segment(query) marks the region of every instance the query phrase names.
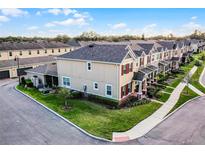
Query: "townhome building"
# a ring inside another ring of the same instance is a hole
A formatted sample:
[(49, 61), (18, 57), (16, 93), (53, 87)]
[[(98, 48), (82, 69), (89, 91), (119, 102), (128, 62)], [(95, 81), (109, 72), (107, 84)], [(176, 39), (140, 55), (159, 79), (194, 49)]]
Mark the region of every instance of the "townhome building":
[[(25, 75), (25, 70), (28, 69), (36, 67), (40, 65), (42, 65), (55, 62), (55, 61), (54, 57), (71, 51), (80, 47), (77, 45), (70, 45), (71, 42), (64, 43), (60, 42), (52, 41), (44, 41), (40, 40), (38, 41), (30, 41), (24, 42), (26, 41), (18, 42), (1, 42), (0, 45), (0, 79), (11, 78), (16, 77), (19, 75)], [(19, 69), (18, 67), (19, 64)]]
[[(140, 41), (120, 42), (116, 43), (110, 42), (103, 42), (90, 43), (72, 51), (56, 57), (56, 65), (48, 66), (42, 66), (28, 71), (30, 77), (35, 76), (40, 73), (43, 78), (43, 82), (48, 83), (45, 78), (48, 76), (55, 78), (55, 84), (58, 83), (58, 86), (82, 92), (87, 94), (91, 94), (118, 100), (121, 104), (129, 96), (134, 96), (140, 98), (138, 99), (145, 97), (147, 93), (147, 88), (157, 81), (157, 74), (169, 72), (178, 69), (182, 59), (183, 55), (188, 53), (191, 44), (184, 41), (165, 41)], [(53, 70), (48, 71), (48, 67)], [(47, 72), (52, 72), (53, 76)]]

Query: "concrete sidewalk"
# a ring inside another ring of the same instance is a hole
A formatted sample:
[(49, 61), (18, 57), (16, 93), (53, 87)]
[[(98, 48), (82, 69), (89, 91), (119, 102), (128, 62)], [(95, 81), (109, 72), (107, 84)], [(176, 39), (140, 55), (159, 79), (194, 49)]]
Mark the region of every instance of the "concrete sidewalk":
[[(174, 90), (171, 94), (169, 98), (157, 111), (147, 118), (139, 123), (135, 126), (129, 130), (125, 132), (113, 132), (113, 141), (117, 142), (121, 142), (134, 139), (141, 137), (147, 133), (157, 125), (161, 122), (162, 122), (164, 118), (175, 105), (177, 102), (179, 98), (182, 91), (186, 85), (186, 82), (181, 82)], [(197, 69), (197, 67), (195, 66), (190, 70), (189, 75), (190, 77), (194, 74)]]
[(200, 91), (200, 90), (194, 87), (193, 85), (189, 84), (188, 83), (188, 87), (193, 91), (200, 96), (203, 96), (204, 94), (204, 93)]

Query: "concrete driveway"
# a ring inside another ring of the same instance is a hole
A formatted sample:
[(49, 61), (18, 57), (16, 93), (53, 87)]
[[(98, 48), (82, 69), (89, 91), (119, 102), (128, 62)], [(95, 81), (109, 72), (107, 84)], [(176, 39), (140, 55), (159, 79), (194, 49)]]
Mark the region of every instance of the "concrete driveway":
[(15, 85), (16, 81), (10, 80), (1, 80), (0, 83), (0, 144), (108, 144), (107, 142), (103, 142), (92, 138), (86, 135), (71, 125), (34, 102), (30, 99), (19, 93), (13, 89), (14, 85)]

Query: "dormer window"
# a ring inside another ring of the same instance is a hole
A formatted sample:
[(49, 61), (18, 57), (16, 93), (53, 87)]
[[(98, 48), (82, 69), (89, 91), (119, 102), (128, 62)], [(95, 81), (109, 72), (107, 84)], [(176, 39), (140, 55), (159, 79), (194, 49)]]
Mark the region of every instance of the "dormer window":
[(92, 62), (87, 62), (87, 71), (91, 71), (92, 70), (91, 66), (92, 68), (91, 63)]

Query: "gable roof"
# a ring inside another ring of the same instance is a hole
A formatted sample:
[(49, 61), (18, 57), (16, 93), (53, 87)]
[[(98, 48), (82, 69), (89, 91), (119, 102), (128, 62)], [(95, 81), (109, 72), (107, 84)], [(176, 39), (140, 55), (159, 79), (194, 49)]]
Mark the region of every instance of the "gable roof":
[(153, 47), (154, 47), (154, 43), (138, 43), (139, 46), (143, 48), (144, 52), (147, 54), (149, 54)]
[(20, 42), (1, 42), (0, 45), (0, 51), (4, 51), (19, 50), (25, 50), (40, 49), (51, 48), (55, 48), (70, 47), (69, 45), (61, 42), (51, 41), (35, 41), (29, 42), (24, 41)]
[(125, 45), (107, 44), (92, 44), (85, 46), (68, 53), (58, 56), (60, 58), (73, 59), (78, 60), (95, 61), (108, 62), (117, 63), (121, 63), (124, 58), (128, 52), (129, 50), (126, 48), (129, 46)]
[(175, 45), (175, 41), (159, 41), (156, 43), (160, 44), (164, 49), (168, 48), (166, 49), (170, 50), (174, 49)]
[(52, 63), (50, 64), (42, 65), (32, 69), (26, 70), (26, 72), (37, 73), (45, 75), (56, 76), (57, 76), (57, 67), (56, 63)]

